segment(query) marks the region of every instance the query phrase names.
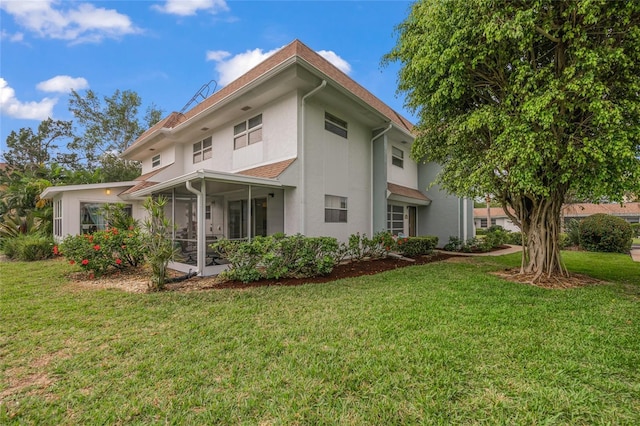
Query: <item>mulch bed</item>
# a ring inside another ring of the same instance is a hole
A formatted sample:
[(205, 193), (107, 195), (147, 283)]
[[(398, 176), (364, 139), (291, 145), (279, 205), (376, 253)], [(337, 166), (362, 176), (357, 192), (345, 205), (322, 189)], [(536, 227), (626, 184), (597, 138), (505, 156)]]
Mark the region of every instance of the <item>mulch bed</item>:
[(270, 286), (293, 286), (312, 283), (324, 283), (346, 278), (377, 274), (386, 271), (414, 265), (421, 265), (444, 260), (453, 257), (453, 255), (442, 253), (433, 253), (435, 254), (415, 258), (413, 262), (406, 260), (392, 258), (388, 258), (349, 263), (337, 265), (329, 275), (307, 278), (285, 278), (277, 280), (262, 280), (248, 283), (244, 283), (240, 281), (231, 281), (221, 282), (219, 279), (211, 277), (195, 278), (181, 282), (167, 285), (166, 289), (170, 291), (183, 291), (195, 286), (199, 289), (243, 289)]

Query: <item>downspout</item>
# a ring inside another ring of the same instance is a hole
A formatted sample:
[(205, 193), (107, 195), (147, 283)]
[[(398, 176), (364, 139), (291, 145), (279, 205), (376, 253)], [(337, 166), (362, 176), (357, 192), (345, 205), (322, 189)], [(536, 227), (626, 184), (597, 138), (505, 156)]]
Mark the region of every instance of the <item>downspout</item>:
[[(371, 218), (370, 235), (374, 236), (374, 232), (373, 207), (374, 185), (373, 179), (374, 173), (373, 154), (374, 150), (373, 146), (373, 142), (380, 137), (384, 135), (393, 128), (393, 124), (391, 122), (387, 128), (382, 131), (378, 134), (373, 137), (370, 142), (370, 184), (371, 188), (370, 201), (370, 212)], [(385, 157), (386, 159), (386, 152)]]
[(468, 217), (468, 200), (465, 196), (465, 198), (463, 198), (463, 236), (464, 241), (467, 241), (468, 237), (468, 223), (467, 225)]
[(305, 172), (305, 151), (304, 153), (305, 145), (305, 101), (309, 98), (314, 95), (325, 87), (327, 83), (324, 79), (321, 84), (302, 97), (301, 104), (301, 144), (299, 156), (300, 160), (300, 189), (301, 187), (300, 196), (300, 226), (299, 233), (305, 235), (306, 196), (305, 183), (306, 183)]
[(252, 221), (252, 186), (250, 185), (248, 186), (248, 190), (247, 217), (248, 215), (247, 222), (247, 231), (248, 241), (250, 242), (252, 239), (253, 222)]
[(192, 186), (191, 181), (186, 181), (186, 189), (197, 196), (197, 268), (199, 276), (203, 276), (205, 263), (206, 250), (205, 227), (203, 210), (205, 191), (204, 179), (202, 179), (201, 190), (197, 190)]

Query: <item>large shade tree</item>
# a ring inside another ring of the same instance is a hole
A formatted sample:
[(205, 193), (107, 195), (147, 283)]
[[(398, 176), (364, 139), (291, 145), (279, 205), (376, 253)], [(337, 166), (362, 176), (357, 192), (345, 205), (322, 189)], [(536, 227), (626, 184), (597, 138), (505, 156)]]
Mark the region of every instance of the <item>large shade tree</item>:
[(138, 176), (140, 172), (140, 167), (138, 163), (120, 159), (119, 155), (129, 146), (147, 129), (159, 121), (163, 113), (154, 103), (148, 107), (142, 121), (139, 116), (139, 108), (142, 103), (142, 99), (136, 92), (129, 90), (116, 90), (112, 96), (101, 97), (91, 89), (81, 94), (72, 90), (69, 102), (69, 109), (74, 117), (74, 137), (72, 142), (68, 144), (69, 150), (78, 153), (87, 168), (91, 170), (99, 166), (107, 172), (106, 179), (129, 180)]
[(568, 193), (591, 199), (620, 200), (626, 190), (638, 190), (640, 180), (640, 2), (600, 0), (520, 0), (424, 0), (414, 4), (406, 21), (399, 25), (397, 46), (385, 57), (385, 61), (400, 62), (399, 90), (407, 94), (407, 104), (419, 117), (412, 154), (416, 160), (435, 161), (443, 166), (438, 182), (455, 194), (477, 197), (487, 193), (497, 196), (513, 220), (527, 236), (521, 272), (533, 274), (532, 279), (565, 273), (558, 245), (561, 207)]

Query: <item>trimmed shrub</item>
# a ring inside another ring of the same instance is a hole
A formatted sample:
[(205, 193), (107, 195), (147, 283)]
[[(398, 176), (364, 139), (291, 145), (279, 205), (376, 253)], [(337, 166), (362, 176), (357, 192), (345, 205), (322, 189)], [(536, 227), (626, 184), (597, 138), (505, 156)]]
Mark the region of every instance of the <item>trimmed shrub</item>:
[(580, 225), (581, 221), (577, 219), (566, 219), (564, 223), (564, 229), (567, 236), (567, 239), (565, 247), (574, 246), (580, 246)]
[(507, 233), (502, 226), (497, 225), (493, 225), (487, 230), (486, 234), (483, 239), (479, 241), (480, 251), (490, 251), (491, 249), (499, 247), (505, 244), (507, 240)]
[(595, 214), (584, 219), (580, 224), (580, 244), (585, 250), (603, 252), (616, 252), (625, 253), (630, 250), (632, 243), (632, 238), (633, 232), (630, 224), (623, 219), (615, 216), (604, 214)]
[(434, 236), (422, 236), (420, 237), (409, 237), (403, 240), (398, 240), (398, 250), (403, 256), (414, 257), (431, 254), (438, 243), (438, 237)]
[[(522, 245), (523, 243), (523, 235), (521, 232), (517, 231), (518, 232), (511, 232), (507, 233), (505, 241), (506, 244), (517, 245)], [(524, 235), (524, 244), (526, 244), (526, 235)]]
[(631, 225), (634, 237), (640, 237), (640, 223), (633, 223)]
[(4, 241), (3, 248), (5, 255), (12, 259), (23, 261), (33, 261), (47, 259), (53, 256), (53, 242), (52, 238), (38, 234), (21, 234), (13, 238), (9, 238)]
[(481, 236), (486, 234), (487, 233), (487, 229), (485, 228), (477, 228), (475, 234), (476, 232), (476, 236)]
[(228, 279), (246, 282), (256, 281), (262, 279), (277, 279), (289, 277), (309, 277), (328, 274), (332, 271), (340, 256), (339, 244), (335, 238), (323, 237), (308, 237), (299, 234), (292, 236), (281, 235), (265, 237), (256, 237), (249, 241), (218, 240), (209, 247), (220, 253), (229, 263), (229, 269), (223, 272), (222, 276)]

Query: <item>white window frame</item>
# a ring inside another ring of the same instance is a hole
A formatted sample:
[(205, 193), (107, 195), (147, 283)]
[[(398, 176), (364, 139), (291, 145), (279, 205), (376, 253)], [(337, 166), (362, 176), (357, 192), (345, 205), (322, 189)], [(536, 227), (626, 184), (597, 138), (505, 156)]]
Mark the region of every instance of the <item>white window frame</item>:
[(263, 141), (263, 136), (262, 131), (263, 123), (262, 114), (258, 114), (238, 124), (234, 125), (234, 150), (240, 149), (249, 145), (255, 144)]
[(346, 197), (331, 195), (325, 195), (325, 223), (348, 223), (348, 198)]
[(325, 112), (325, 130), (347, 139), (348, 137), (348, 122), (326, 111)]
[(62, 220), (63, 222), (62, 215), (62, 200), (60, 199), (54, 202), (54, 215), (53, 232), (55, 237), (63, 237), (62, 230)]
[(392, 146), (392, 164), (400, 168), (403, 168), (404, 162), (404, 151), (399, 148)]
[(211, 158), (212, 156), (212, 137), (210, 136), (193, 144), (193, 164), (195, 164)]
[(404, 223), (405, 207), (401, 205), (393, 204), (387, 204), (387, 230), (393, 235), (404, 234)]
[(160, 166), (161, 162), (161, 158), (160, 154), (158, 154), (153, 157), (152, 158), (152, 168), (156, 168), (156, 167)]
[[(108, 223), (106, 219), (102, 214), (102, 210), (104, 206), (112, 203), (108, 203), (93, 201), (80, 201), (80, 234), (91, 234), (96, 231), (103, 231), (107, 229)], [(123, 207), (130, 217), (133, 213), (133, 205), (126, 203)], [(83, 214), (86, 207), (87, 209), (87, 217)]]

